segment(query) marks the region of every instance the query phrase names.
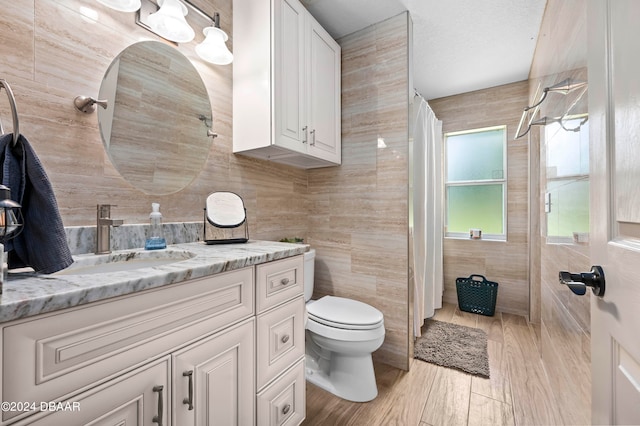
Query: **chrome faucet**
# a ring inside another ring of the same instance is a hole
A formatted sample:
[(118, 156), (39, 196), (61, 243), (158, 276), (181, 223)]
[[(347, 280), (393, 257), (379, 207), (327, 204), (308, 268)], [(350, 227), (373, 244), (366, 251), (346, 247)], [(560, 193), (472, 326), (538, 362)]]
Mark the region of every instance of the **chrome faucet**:
[(96, 241), (96, 254), (105, 254), (111, 252), (110, 242), (111, 228), (112, 226), (116, 227), (123, 224), (123, 220), (110, 219), (110, 207), (116, 207), (108, 204), (97, 204), (97, 218)]

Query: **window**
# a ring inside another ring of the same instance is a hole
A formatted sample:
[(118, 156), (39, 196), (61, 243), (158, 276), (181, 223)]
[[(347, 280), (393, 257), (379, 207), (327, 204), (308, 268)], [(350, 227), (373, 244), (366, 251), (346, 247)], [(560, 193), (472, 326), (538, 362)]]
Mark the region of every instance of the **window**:
[(505, 214), (506, 186), (506, 125), (445, 134), (445, 154), (446, 176), (445, 190), (446, 204), (446, 237), (469, 238), (470, 229), (481, 229), (483, 238), (506, 240), (506, 218)]
[(589, 124), (587, 115), (579, 115), (566, 118), (559, 122), (548, 124), (545, 128), (546, 154), (546, 177), (545, 210), (547, 218), (547, 230), (546, 234), (550, 243), (587, 243), (589, 230)]

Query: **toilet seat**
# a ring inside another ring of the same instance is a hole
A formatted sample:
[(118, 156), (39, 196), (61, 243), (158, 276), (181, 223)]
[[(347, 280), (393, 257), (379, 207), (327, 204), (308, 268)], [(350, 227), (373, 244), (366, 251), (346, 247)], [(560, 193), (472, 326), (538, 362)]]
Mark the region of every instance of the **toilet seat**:
[(309, 319), (329, 327), (333, 327), (348, 330), (371, 330), (376, 329), (383, 325), (383, 314), (375, 308), (367, 304), (355, 300), (332, 296), (325, 296), (320, 299), (307, 304), (307, 310)]
[(374, 340), (384, 338), (385, 332), (384, 324), (382, 323), (371, 329), (352, 329), (340, 328), (326, 325), (316, 321), (312, 318), (309, 318), (306, 325), (307, 330), (320, 336), (338, 341), (349, 342), (361, 342)]

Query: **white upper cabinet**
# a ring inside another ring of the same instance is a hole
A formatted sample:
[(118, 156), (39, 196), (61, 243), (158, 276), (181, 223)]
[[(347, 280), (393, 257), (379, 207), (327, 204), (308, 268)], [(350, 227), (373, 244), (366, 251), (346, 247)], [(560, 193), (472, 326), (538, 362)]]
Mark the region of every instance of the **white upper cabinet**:
[(304, 168), (314, 168), (341, 164), (340, 105), (340, 47), (297, 0), (273, 0), (269, 2), (258, 0), (234, 0), (234, 7), (233, 146), (234, 152)]
[(310, 68), (308, 73), (309, 113), (308, 121), (310, 130), (309, 145), (309, 153), (319, 158), (340, 163), (341, 145), (340, 122), (341, 118), (340, 77), (340, 67), (341, 63), (340, 48), (331, 37), (314, 19), (309, 19), (309, 30), (310, 42), (308, 43), (310, 55)]
[(306, 102), (307, 102), (306, 72), (307, 66), (305, 58), (306, 50), (306, 21), (307, 11), (298, 1), (276, 0), (277, 12), (274, 17), (274, 42), (277, 47), (273, 49), (273, 55), (275, 70), (275, 81), (273, 85), (273, 91), (275, 106), (275, 113), (273, 119), (275, 126), (275, 138), (274, 143), (300, 153), (306, 153), (306, 146), (308, 131)]

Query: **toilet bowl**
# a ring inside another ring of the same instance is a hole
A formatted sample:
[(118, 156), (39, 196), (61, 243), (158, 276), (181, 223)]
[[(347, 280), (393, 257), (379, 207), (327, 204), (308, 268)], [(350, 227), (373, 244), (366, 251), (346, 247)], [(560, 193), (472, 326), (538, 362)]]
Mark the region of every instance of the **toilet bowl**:
[(383, 315), (379, 310), (367, 304), (355, 300), (332, 296), (325, 296), (318, 300), (310, 300), (313, 289), (313, 274), (315, 250), (305, 253), (304, 281), (307, 316), (306, 323), (306, 380), (342, 398), (357, 402), (365, 402), (374, 399), (378, 394), (371, 354), (381, 346), (384, 340), (385, 333)]

